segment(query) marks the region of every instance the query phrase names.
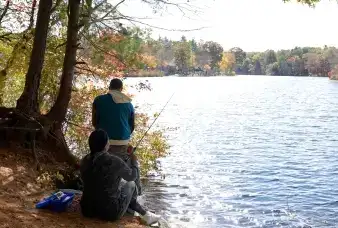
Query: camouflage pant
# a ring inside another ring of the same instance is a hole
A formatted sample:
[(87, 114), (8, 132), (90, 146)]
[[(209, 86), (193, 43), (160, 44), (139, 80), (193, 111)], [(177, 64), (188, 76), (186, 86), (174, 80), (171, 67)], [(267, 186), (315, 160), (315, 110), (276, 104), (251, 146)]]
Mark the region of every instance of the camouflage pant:
[[(128, 145), (123, 145), (119, 146), (115, 145), (111, 145), (108, 151), (110, 153), (121, 158), (124, 161), (130, 166), (131, 166), (131, 163), (130, 158), (128, 152)], [(137, 187), (138, 196), (142, 194), (142, 189), (140, 179), (140, 172), (138, 168), (137, 180), (136, 178), (135, 183)]]

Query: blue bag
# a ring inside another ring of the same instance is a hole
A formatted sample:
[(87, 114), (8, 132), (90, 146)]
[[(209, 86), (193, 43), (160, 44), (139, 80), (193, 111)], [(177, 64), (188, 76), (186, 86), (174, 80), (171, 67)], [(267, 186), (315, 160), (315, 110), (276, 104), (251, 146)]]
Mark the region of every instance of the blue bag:
[(54, 193), (50, 196), (37, 203), (36, 206), (37, 209), (49, 209), (56, 212), (64, 212), (73, 200), (74, 196), (74, 193), (70, 193), (59, 191)]

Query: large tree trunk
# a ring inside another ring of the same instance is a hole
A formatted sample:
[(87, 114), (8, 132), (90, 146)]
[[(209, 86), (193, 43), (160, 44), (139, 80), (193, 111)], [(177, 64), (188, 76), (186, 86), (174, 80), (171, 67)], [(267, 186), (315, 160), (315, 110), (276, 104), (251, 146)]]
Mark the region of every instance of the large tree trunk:
[[(61, 162), (66, 162), (69, 164), (77, 164), (77, 159), (69, 150), (62, 129), (62, 122), (64, 118), (60, 118), (59, 112), (65, 117), (68, 106), (72, 84), (74, 67), (76, 59), (76, 50), (78, 27), (80, 0), (69, 0), (70, 12), (66, 51), (65, 55), (63, 71), (59, 96), (50, 114), (56, 113), (54, 115), (46, 116), (40, 115), (38, 107), (38, 94), (42, 69), (44, 61), (46, 48), (46, 44), (53, 0), (41, 0), (39, 6), (33, 46), (29, 68), (26, 75), (26, 79), (24, 91), (18, 100), (16, 109), (12, 110), (0, 109), (0, 116), (9, 116), (10, 121), (7, 121), (0, 124), (10, 130), (0, 130), (5, 132), (5, 142), (14, 141), (20, 144), (26, 141), (27, 133), (31, 128), (40, 129), (36, 134), (36, 146), (45, 151), (40, 154), (49, 159)], [(19, 126), (21, 130), (16, 130)], [(27, 118), (30, 116), (35, 118)], [(10, 133), (15, 131), (15, 134)]]
[(79, 25), (80, 0), (69, 0), (69, 17), (67, 35), (67, 42), (65, 56), (63, 66), (63, 70), (58, 97), (54, 105), (50, 111), (47, 116), (51, 119), (57, 122), (57, 124), (61, 124), (65, 120), (69, 103), (70, 102), (73, 83), (74, 74), (74, 70), (76, 62), (76, 57), (78, 37)]
[(17, 109), (27, 114), (38, 112), (38, 92), (40, 83), (42, 67), (43, 67), (45, 53), (46, 47), (46, 43), (51, 12), (53, 0), (42, 0), (39, 4), (39, 8), (37, 17), (37, 21), (33, 46), (32, 52), (30, 60), (30, 64), (27, 72), (24, 90), (17, 102)]

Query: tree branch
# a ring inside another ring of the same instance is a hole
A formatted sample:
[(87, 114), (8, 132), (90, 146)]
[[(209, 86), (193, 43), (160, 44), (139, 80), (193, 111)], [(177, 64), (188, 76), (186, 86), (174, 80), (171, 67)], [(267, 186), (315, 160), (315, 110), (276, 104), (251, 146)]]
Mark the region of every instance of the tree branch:
[(115, 12), (118, 6), (125, 2), (125, 0), (122, 0), (118, 3), (109, 11), (102, 17), (101, 16), (100, 20), (103, 20), (112, 13)]
[(33, 0), (32, 3), (31, 13), (30, 18), (30, 22), (28, 28), (28, 30), (32, 29), (34, 25), (34, 19), (35, 11), (37, 3), (37, 0)]
[(54, 6), (52, 7), (51, 12), (51, 13), (55, 12), (56, 8), (61, 4), (62, 0), (56, 0), (56, 2)]
[(56, 46), (55, 49), (57, 49), (67, 44), (67, 41), (64, 42)]
[(90, 128), (81, 126), (73, 122), (69, 121), (66, 119), (65, 122), (66, 123), (70, 125), (72, 125), (82, 129), (91, 131), (94, 129)]
[(1, 24), (1, 23), (9, 8), (10, 0), (7, 0), (6, 3), (6, 4), (1, 15), (0, 16), (0, 26)]
[(94, 7), (93, 10), (94, 12), (96, 10), (104, 4), (108, 2), (107, 1), (103, 1), (101, 2)]
[(5, 34), (0, 35), (0, 40), (5, 40), (10, 41), (10, 40), (7, 36), (11, 35), (13, 33), (9, 32), (7, 33), (3, 33)]
[(105, 50), (103, 50), (105, 49), (94, 43), (94, 42), (84, 35), (82, 36), (95, 48), (103, 53), (115, 58), (121, 62), (119, 63), (121, 63), (126, 67), (127, 65), (120, 57), (109, 52)]
[(123, 16), (122, 20), (125, 20), (139, 24), (145, 25), (145, 26), (161, 30), (166, 31), (170, 31), (187, 32), (196, 31), (204, 29), (209, 27), (204, 27), (189, 29), (170, 29), (157, 26), (137, 20), (134, 19), (134, 18), (120, 14)]
[[(150, 5), (155, 5), (161, 9), (165, 8), (164, 7), (165, 6), (172, 6), (178, 9), (183, 15), (184, 16), (186, 16), (186, 12), (192, 12), (195, 14), (196, 14), (202, 10), (202, 9), (192, 5), (188, 3), (178, 3), (172, 2), (165, 0), (142, 0), (142, 2), (144, 2)], [(163, 6), (163, 7), (159, 7), (161, 3)], [(188, 0), (187, 2), (189, 2)]]
[(78, 66), (75, 66), (75, 68), (80, 70), (83, 71), (90, 73), (94, 78), (95, 78), (98, 76), (94, 74), (97, 74), (93, 71), (87, 66), (87, 68), (83, 68)]

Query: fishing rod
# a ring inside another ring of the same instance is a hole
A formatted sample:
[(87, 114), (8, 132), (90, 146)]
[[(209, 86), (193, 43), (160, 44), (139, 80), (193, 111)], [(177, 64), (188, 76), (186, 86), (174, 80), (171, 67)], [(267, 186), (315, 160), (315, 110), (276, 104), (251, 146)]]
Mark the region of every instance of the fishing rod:
[(161, 114), (164, 110), (171, 100), (175, 93), (176, 92), (174, 92), (165, 104), (161, 110), (152, 123), (148, 128), (139, 141), (137, 142), (135, 147), (133, 147), (131, 153), (134, 153), (149, 131), (155, 123), (160, 116)]

